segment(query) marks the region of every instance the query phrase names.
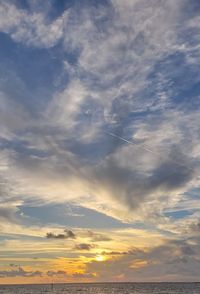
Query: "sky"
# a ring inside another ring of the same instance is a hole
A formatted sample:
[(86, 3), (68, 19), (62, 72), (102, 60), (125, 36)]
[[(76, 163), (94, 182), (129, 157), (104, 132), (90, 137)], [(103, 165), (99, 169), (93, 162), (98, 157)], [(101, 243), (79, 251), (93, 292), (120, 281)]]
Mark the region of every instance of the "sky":
[(200, 48), (200, 2), (196, 0), (9, 0), (0, 0), (0, 283), (96, 282), (111, 281), (117, 282), (130, 281), (199, 281), (200, 263)]

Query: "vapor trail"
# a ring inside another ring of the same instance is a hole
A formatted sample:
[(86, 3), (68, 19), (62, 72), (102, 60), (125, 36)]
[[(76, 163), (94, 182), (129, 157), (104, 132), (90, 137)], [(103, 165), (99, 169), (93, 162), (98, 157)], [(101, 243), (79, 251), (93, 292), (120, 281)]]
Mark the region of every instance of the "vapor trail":
[[(138, 144), (133, 141), (128, 140), (122, 137), (110, 132), (107, 132), (107, 134), (111, 136), (127, 143), (133, 145), (137, 146), (144, 149), (144, 150), (149, 152), (153, 154), (162, 158), (163, 158), (163, 155), (150, 149), (148, 146), (143, 144), (143, 145), (138, 146)], [(169, 158), (169, 162), (170, 161), (182, 167), (184, 167), (189, 170), (192, 171), (190, 170), (194, 171), (193, 169), (171, 158)]]

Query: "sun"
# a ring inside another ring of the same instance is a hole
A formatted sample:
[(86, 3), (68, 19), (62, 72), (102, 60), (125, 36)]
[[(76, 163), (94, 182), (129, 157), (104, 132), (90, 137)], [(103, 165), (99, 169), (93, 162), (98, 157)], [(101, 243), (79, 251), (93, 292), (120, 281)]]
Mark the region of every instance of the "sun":
[(96, 261), (99, 261), (100, 262), (105, 260), (104, 256), (100, 255), (98, 255), (95, 257)]

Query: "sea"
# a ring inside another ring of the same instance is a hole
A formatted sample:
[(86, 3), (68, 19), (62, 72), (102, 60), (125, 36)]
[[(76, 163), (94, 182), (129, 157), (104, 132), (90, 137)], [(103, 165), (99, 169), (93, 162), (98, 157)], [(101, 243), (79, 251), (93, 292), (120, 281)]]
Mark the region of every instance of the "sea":
[(0, 294), (28, 294), (35, 293), (33, 294), (46, 293), (50, 293), (59, 294), (63, 293), (74, 294), (120, 294), (200, 294), (200, 283), (101, 283), (97, 284), (58, 284), (50, 285), (52, 284), (44, 285), (0, 285)]

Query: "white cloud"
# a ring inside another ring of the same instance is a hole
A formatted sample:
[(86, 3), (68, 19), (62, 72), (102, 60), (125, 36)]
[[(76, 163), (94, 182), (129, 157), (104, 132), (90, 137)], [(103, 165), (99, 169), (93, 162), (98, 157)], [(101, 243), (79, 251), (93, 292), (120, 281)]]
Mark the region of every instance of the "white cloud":
[[(153, 82), (149, 77), (158, 63), (171, 54), (178, 52), (184, 52), (185, 48), (179, 41), (180, 26), (183, 16), (184, 1), (112, 1), (112, 7), (101, 7), (100, 10), (86, 7), (81, 12), (71, 9), (52, 22), (47, 21), (45, 12), (36, 12), (31, 14), (24, 10), (16, 8), (12, 3), (2, 2), (0, 8), (1, 18), (0, 27), (3, 32), (9, 33), (14, 40), (32, 46), (49, 48), (62, 40), (64, 53), (77, 49), (80, 55), (74, 67), (64, 60), (65, 68), (69, 75), (69, 83), (63, 86), (64, 90), (52, 94), (52, 98), (45, 111), (38, 121), (31, 122), (29, 130), (20, 138), (26, 140), (26, 148), (30, 151), (32, 147), (46, 152), (44, 156), (21, 154), (16, 150), (9, 153), (8, 157), (12, 163), (7, 172), (10, 183), (15, 189), (15, 194), (26, 195), (21, 198), (40, 198), (45, 202), (74, 202), (124, 220), (140, 220), (161, 218), (164, 209), (168, 209), (180, 202), (181, 195), (197, 183), (195, 161), (199, 160), (198, 112), (190, 113), (176, 108), (166, 87), (172, 87), (172, 80), (163, 73), (158, 74)], [(3, 126), (8, 125), (7, 130), (21, 129), (28, 124), (24, 109), (15, 110), (17, 106), (11, 105), (2, 94), (4, 110), (13, 119), (3, 119)], [(131, 135), (137, 146), (125, 145), (120, 147), (120, 142), (111, 138), (106, 134), (108, 127), (115, 132)], [(94, 148), (107, 149), (99, 159), (93, 162), (90, 158), (91, 149), (81, 156), (85, 145), (97, 142)], [(175, 164), (175, 160), (189, 166), (194, 172)], [(155, 154), (145, 150), (144, 145), (148, 146)], [(195, 26), (198, 21), (189, 22), (189, 26)], [(104, 18), (108, 18), (106, 25), (102, 24)], [(98, 26), (99, 21), (102, 25), (101, 30)], [(156, 84), (155, 91), (152, 84)], [(13, 178), (17, 184), (13, 185)], [(142, 116), (135, 119), (138, 114)]]
[(66, 12), (60, 17), (51, 23), (48, 23), (45, 13), (38, 12), (30, 13), (25, 10), (17, 8), (12, 2), (0, 2), (0, 13), (1, 17), (0, 26), (0, 30), (6, 33), (9, 33), (14, 40), (18, 42), (22, 42), (30, 46), (32, 46), (48, 48), (55, 45), (59, 41), (63, 35), (63, 28), (68, 16), (68, 12)]

